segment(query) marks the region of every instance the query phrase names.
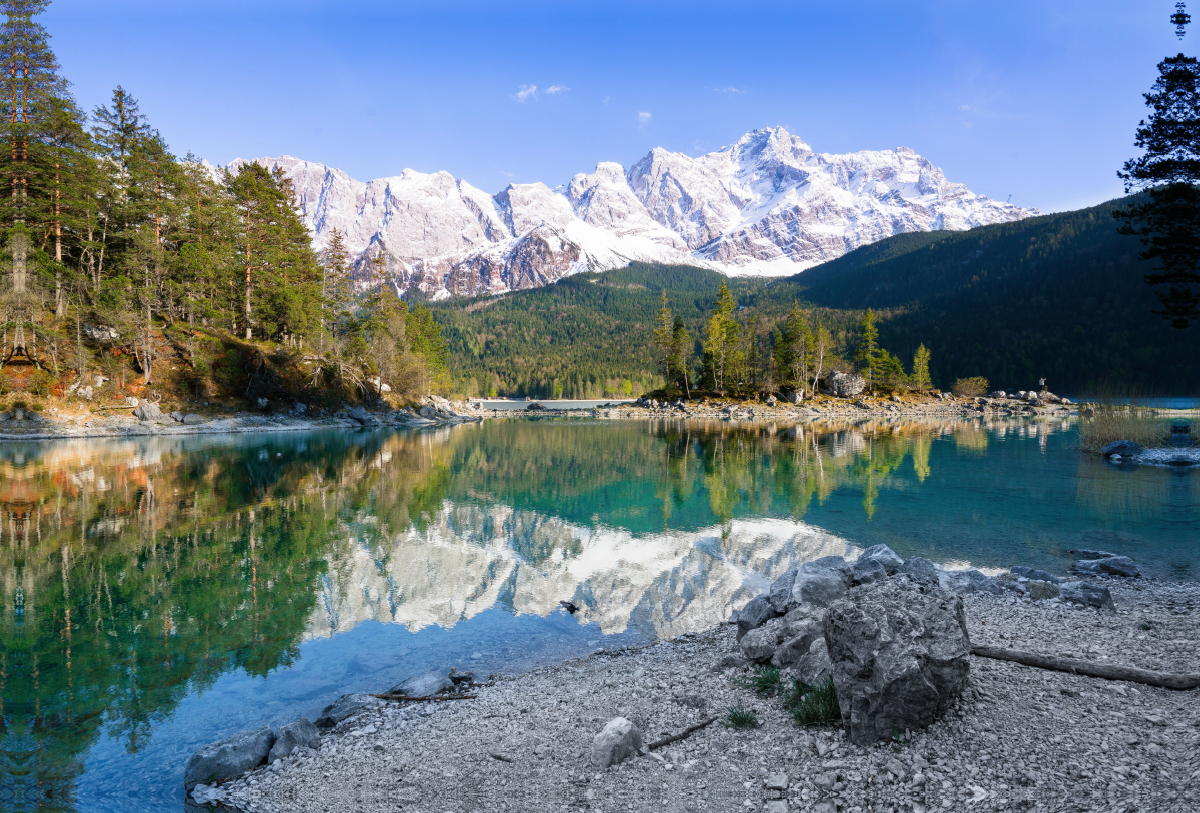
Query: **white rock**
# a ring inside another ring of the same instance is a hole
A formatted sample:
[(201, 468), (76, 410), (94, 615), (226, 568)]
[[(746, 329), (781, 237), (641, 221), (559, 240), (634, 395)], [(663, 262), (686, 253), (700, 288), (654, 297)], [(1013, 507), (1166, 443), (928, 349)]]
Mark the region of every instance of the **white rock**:
[(591, 748), (591, 760), (593, 765), (602, 769), (619, 763), (626, 758), (635, 754), (642, 746), (642, 738), (640, 730), (629, 720), (623, 717), (616, 717), (610, 721), (594, 739)]

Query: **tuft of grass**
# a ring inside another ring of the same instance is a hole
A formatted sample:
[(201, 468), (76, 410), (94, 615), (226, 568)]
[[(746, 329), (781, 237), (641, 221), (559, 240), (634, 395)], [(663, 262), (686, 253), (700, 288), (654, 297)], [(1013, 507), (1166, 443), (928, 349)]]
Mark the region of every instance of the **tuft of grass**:
[(820, 686), (810, 686), (798, 679), (793, 679), (793, 685), (783, 705), (791, 714), (797, 725), (806, 726), (841, 726), (841, 713), (832, 677), (830, 677)]
[(759, 726), (759, 721), (754, 710), (745, 708), (740, 702), (737, 706), (732, 706), (727, 708), (723, 723), (726, 727), (740, 729), (755, 728)]
[(1105, 444), (1118, 440), (1131, 440), (1146, 448), (1162, 447), (1168, 444), (1170, 436), (1169, 427), (1156, 410), (1148, 406), (1144, 395), (1133, 389), (1107, 386), (1100, 388), (1098, 398), (1082, 407), (1079, 428), (1080, 447), (1083, 451), (1099, 453)]
[(761, 697), (770, 697), (778, 694), (783, 690), (781, 670), (774, 667), (758, 665), (754, 667), (752, 674), (747, 677), (739, 679), (738, 683), (744, 687), (752, 690)]

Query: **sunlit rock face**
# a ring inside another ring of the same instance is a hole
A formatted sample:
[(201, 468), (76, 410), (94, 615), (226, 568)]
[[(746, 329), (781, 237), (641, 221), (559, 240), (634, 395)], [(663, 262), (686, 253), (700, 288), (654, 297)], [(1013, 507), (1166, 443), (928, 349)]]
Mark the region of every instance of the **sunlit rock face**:
[[(781, 127), (754, 130), (726, 148), (696, 157), (656, 148), (628, 169), (608, 161), (554, 189), (542, 183), (511, 184), (493, 196), (444, 171), (426, 174), (407, 169), (398, 176), (361, 183), (338, 169), (288, 156), (255, 159), (269, 168), (280, 167), (293, 184), (317, 248), (325, 247), (334, 228), (341, 232), (365, 276), (365, 258), (385, 255), (388, 277), (400, 292), (414, 288), (433, 298), (500, 293), (544, 285), (574, 273), (622, 267), (632, 261), (697, 264), (731, 274), (788, 275), (835, 258), (858, 247), (903, 232), (969, 228), (1025, 218), (1039, 213), (971, 193), (964, 185), (948, 181), (940, 169), (907, 147), (838, 154), (819, 153)], [(232, 162), (234, 172), (246, 162)]]
[(605, 634), (624, 632), (632, 626), (649, 637), (666, 637), (707, 628), (727, 618), (731, 610), (764, 589), (772, 578), (797, 561), (848, 553), (846, 541), (801, 522), (778, 520), (739, 520), (693, 533), (673, 532), (636, 536), (620, 528), (580, 526), (555, 517), (502, 505), (453, 504), (448, 501), (423, 529), (412, 528), (389, 537), (368, 532), (346, 538), (327, 556), (328, 568), (322, 597), (309, 625), (308, 637), (325, 636), (350, 629), (367, 619), (402, 624), (414, 631), (430, 625), (449, 627), (495, 606), (542, 617), (557, 610), (561, 600), (570, 600), (581, 608), (576, 617), (583, 623), (597, 623)]

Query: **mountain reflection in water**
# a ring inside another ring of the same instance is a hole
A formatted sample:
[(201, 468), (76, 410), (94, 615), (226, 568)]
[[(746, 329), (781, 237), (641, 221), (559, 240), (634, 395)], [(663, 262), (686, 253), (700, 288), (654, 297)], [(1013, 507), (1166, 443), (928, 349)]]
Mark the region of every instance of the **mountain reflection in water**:
[[(594, 649), (608, 636), (655, 639), (709, 627), (795, 562), (887, 541), (902, 554), (996, 566), (1022, 563), (1063, 568), (1066, 547), (1082, 539), (1133, 555), (1165, 575), (1188, 577), (1194, 554), (1168, 541), (1195, 529), (1196, 484), (1186, 473), (1147, 470), (1121, 473), (1076, 452), (1070, 423), (868, 422), (780, 428), (713, 422), (567, 422), (516, 419), (424, 432), (364, 432), (49, 442), (0, 445), (0, 808), (6, 810), (181, 810), (181, 766), (194, 747), (238, 728), (287, 722), (346, 691), (376, 689), (432, 665), (512, 670)], [(575, 616), (559, 617), (562, 598), (582, 608)], [(469, 652), (474, 661), (438, 663)]]

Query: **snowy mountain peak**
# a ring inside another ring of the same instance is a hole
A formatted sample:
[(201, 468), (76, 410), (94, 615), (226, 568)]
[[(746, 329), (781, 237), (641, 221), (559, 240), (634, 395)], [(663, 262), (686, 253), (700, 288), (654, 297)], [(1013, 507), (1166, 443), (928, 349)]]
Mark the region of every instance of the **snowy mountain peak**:
[(418, 288), (431, 297), (496, 293), (545, 284), (575, 272), (619, 267), (636, 260), (704, 265), (730, 274), (792, 274), (861, 246), (901, 232), (967, 228), (1022, 219), (1039, 213), (970, 193), (965, 186), (947, 181), (940, 169), (908, 147), (841, 154), (815, 153), (807, 143), (780, 126), (753, 130), (725, 148), (696, 157), (656, 147), (629, 168), (607, 161), (553, 189), (542, 183), (511, 184), (493, 196), (444, 171), (427, 174), (406, 168), (399, 176), (360, 183), (338, 169), (288, 156), (255, 159), (266, 167), (279, 166), (292, 179), (317, 246), (323, 248), (333, 228), (339, 229), (354, 252), (383, 248), (396, 289)]

